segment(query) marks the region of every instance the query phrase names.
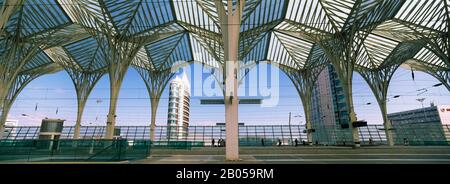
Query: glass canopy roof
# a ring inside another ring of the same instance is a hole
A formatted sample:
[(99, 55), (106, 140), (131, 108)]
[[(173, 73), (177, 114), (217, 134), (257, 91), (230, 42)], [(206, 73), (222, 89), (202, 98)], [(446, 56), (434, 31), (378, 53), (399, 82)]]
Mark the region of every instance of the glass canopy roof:
[[(22, 67), (24, 71), (39, 67), (53, 61), (44, 50), (52, 49), (63, 57), (68, 57), (78, 64), (72, 65), (81, 71), (94, 72), (106, 67), (105, 58), (107, 45), (96, 39), (99, 35), (108, 35), (132, 42), (137, 40), (146, 42), (138, 51), (132, 63), (138, 67), (145, 67), (151, 70), (166, 70), (181, 62), (200, 62), (213, 67), (220, 67), (224, 62), (224, 45), (217, 6), (227, 7), (227, 3), (232, 3), (232, 9), (236, 8), (237, 1), (183, 0), (37, 0), (20, 2), (15, 4), (7, 0), (0, 0), (3, 17), (9, 18), (1, 22), (0, 46), (1, 63), (18, 62), (27, 49), (20, 49), (24, 52), (12, 51), (10, 42), (22, 47), (39, 47), (37, 54)], [(246, 0), (242, 15), (239, 57), (242, 63), (247, 64), (260, 61), (269, 61), (295, 69), (305, 69), (312, 63), (322, 61), (326, 54), (321, 44), (353, 34), (355, 43), (361, 44), (357, 53), (355, 67), (369, 70), (408, 60), (424, 64), (438, 70), (450, 70), (450, 63), (448, 56), (449, 44), (450, 0), (397, 0), (393, 1), (377, 0), (364, 1), (348, 0)], [(14, 55), (16, 59), (7, 59)]]

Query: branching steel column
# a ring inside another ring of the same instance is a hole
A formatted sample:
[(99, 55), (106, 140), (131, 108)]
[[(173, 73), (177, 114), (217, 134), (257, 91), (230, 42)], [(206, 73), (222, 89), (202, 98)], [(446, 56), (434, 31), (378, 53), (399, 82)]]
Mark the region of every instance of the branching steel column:
[(153, 71), (139, 67), (135, 67), (138, 72), (141, 76), (145, 83), (150, 97), (151, 107), (151, 113), (150, 136), (150, 140), (155, 140), (155, 136), (156, 120), (157, 109), (159, 104), (160, 98), (163, 92), (169, 81), (174, 75), (174, 73), (172, 73), (170, 69), (163, 71)]
[(290, 68), (282, 68), (282, 69), (290, 79), (293, 83), (301, 99), (301, 102), (303, 106), (306, 124), (307, 134), (307, 140), (309, 145), (312, 145), (313, 140), (312, 139), (312, 133), (311, 110), (311, 103), (313, 90), (318, 76), (323, 69), (327, 65), (322, 65), (314, 68), (310, 68), (306, 69), (298, 70)]
[[(81, 125), (82, 117), (86, 103), (91, 92), (101, 77), (106, 73), (105, 69), (98, 70), (93, 72), (91, 68), (88, 68), (86, 72), (78, 63), (74, 57), (70, 53), (70, 52), (63, 48), (55, 47), (57, 48), (48, 49), (46, 52), (55, 62), (64, 67), (64, 68), (71, 78), (75, 88), (77, 97), (77, 117), (74, 132), (73, 139), (80, 139), (80, 129)], [(89, 66), (93, 66), (92, 62)]]
[(69, 72), (68, 70), (68, 72), (71, 77), (75, 87), (77, 96), (77, 117), (74, 131), (74, 135), (73, 138), (75, 139), (79, 139), (80, 137), (80, 130), (82, 117), (86, 103), (91, 92), (95, 85), (99, 80), (105, 73), (106, 72), (90, 73), (84, 73), (75, 71)]
[(353, 101), (352, 94), (352, 83), (354, 67), (356, 62), (357, 52), (362, 44), (360, 39), (358, 43), (355, 39), (356, 36), (346, 36), (346, 38), (338, 38), (334, 40), (330, 40), (328, 43), (322, 44), (322, 46), (330, 61), (333, 65), (335, 70), (342, 85), (346, 102), (348, 106), (349, 126), (352, 132), (353, 142), (354, 140), (355, 147), (359, 147), (360, 145), (359, 135), (358, 128), (353, 127), (352, 121), (354, 123), (357, 119), (356, 115), (354, 111)]
[(2, 103), (1, 107), (2, 107), (0, 114), (0, 140), (3, 136), (4, 130), (4, 126), (6, 122), (10, 108), (11, 108), (16, 98), (26, 85), (38, 76), (24, 75), (19, 75), (12, 81), (14, 81), (13, 85), (8, 91), (6, 96), (2, 98)]
[(383, 122), (386, 134), (387, 144), (392, 147), (394, 144), (392, 132), (392, 125), (387, 116), (387, 94), (390, 81), (396, 70), (401, 64), (396, 64), (381, 69), (369, 70), (364, 70), (358, 71), (361, 75), (366, 81), (370, 87), (377, 101), (381, 111), (383, 119)]
[(226, 11), (222, 1), (214, 1), (218, 12), (224, 44), (225, 62), (224, 72), (225, 82), (225, 94), (224, 96), (226, 120), (226, 160), (239, 160), (238, 117), (238, 68), (239, 70), (238, 61), (239, 39), (241, 22), (243, 9), (245, 4), (245, 0), (236, 0), (236, 7), (233, 11), (233, 0), (228, 0)]
[(109, 75), (110, 83), (110, 100), (109, 111), (107, 117), (107, 125), (105, 135), (105, 139), (112, 139), (113, 137), (116, 120), (116, 111), (120, 88), (122, 84), (125, 75), (133, 59), (137, 53), (144, 43), (133, 43), (124, 41), (120, 39), (121, 37), (105, 34), (104, 37), (102, 36), (97, 37), (100, 43), (106, 43), (107, 47), (102, 48), (106, 50), (105, 53), (105, 61), (107, 65), (107, 70)]
[[(1, 117), (0, 122), (0, 129), (3, 129), (4, 124), (9, 110), (14, 100), (16, 91), (20, 88), (21, 82), (25, 82), (21, 78), (20, 73), (25, 65), (38, 53), (39, 49), (36, 45), (30, 44), (18, 43), (17, 37), (8, 39), (2, 43), (2, 47), (6, 47), (6, 48), (3, 54), (0, 58), (0, 109), (2, 109)], [(16, 93), (18, 94), (21, 89)]]
[(356, 68), (356, 69), (366, 81), (370, 87), (377, 101), (381, 111), (388, 145), (393, 146), (394, 142), (392, 132), (392, 125), (387, 116), (387, 94), (390, 81), (398, 67), (405, 61), (414, 57), (419, 50), (421, 49), (421, 45), (416, 42), (404, 42), (397, 45), (382, 62), (380, 65), (373, 69), (369, 69), (361, 66)]
[(46, 74), (55, 72), (59, 70), (59, 69), (60, 68), (55, 65), (51, 65), (44, 68), (39, 68), (34, 71), (29, 73), (30, 74), (19, 74), (16, 78), (12, 80), (13, 82), (11, 87), (7, 92), (6, 96), (2, 97), (2, 101), (0, 114), (0, 140), (3, 136), (4, 130), (4, 125), (7, 119), (7, 118), (9, 111), (13, 104), (15, 100), (20, 93), (26, 86), (28, 84), (33, 80), (41, 76)]

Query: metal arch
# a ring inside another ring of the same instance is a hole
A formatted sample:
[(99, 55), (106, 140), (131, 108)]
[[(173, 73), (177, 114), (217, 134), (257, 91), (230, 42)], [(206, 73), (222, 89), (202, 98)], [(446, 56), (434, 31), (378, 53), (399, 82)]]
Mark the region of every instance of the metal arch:
[(391, 130), (392, 126), (387, 117), (387, 94), (390, 81), (398, 67), (405, 61), (414, 57), (414, 56), (421, 48), (421, 46), (414, 42), (405, 42), (398, 44), (395, 48), (390, 51), (386, 57), (382, 57), (383, 62), (374, 69), (369, 69), (362, 66), (356, 67), (356, 69), (359, 73), (365, 80), (370, 87), (377, 101), (381, 111), (383, 119), (383, 123), (385, 128), (388, 145), (392, 145), (394, 144)]
[(311, 119), (312, 97), (313, 91), (318, 77), (322, 70), (327, 66), (328, 60), (326, 56), (318, 45), (311, 46), (311, 51), (306, 60), (305, 58), (305, 68), (299, 69), (295, 69), (291, 68), (281, 65), (280, 68), (289, 78), (294, 85), (301, 99), (304, 111), (306, 123), (308, 144), (312, 144), (312, 126)]
[(20, 93), (30, 82), (39, 77), (43, 75), (56, 72), (60, 70), (59, 66), (55, 64), (51, 64), (40, 67), (42, 68), (36, 68), (31, 71), (25, 72), (27, 73), (22, 73), (14, 77), (12, 80), (11, 86), (8, 89), (4, 88), (3, 89), (5, 93), (0, 95), (0, 139), (2, 139), (4, 130), (4, 125), (7, 119), (8, 114), (15, 100)]
[(151, 108), (151, 112), (150, 135), (150, 140), (154, 140), (155, 138), (156, 116), (160, 98), (163, 92), (169, 81), (169, 80), (176, 74), (171, 71), (171, 69), (161, 70), (154, 70), (146, 68), (136, 67), (134, 67), (138, 72), (143, 80), (145, 84), (150, 97)]
[(434, 77), (444, 85), (450, 93), (450, 70), (448, 69), (433, 65), (434, 64), (429, 64), (423, 61), (421, 61), (417, 59), (413, 59), (405, 62), (403, 66), (412, 70), (417, 70), (425, 72)]
[[(343, 33), (353, 30), (366, 30), (366, 28), (375, 26), (381, 22), (382, 25), (388, 24), (404, 25), (408, 28), (427, 28), (434, 31), (442, 32), (449, 27), (442, 24), (420, 24), (414, 23), (426, 19), (424, 11), (439, 18), (448, 18), (448, 2), (435, 0), (430, 3), (418, 1), (376, 1), (369, 2), (359, 1), (343, 1), (319, 0), (317, 1), (286, 1), (286, 8), (278, 14), (286, 15), (282, 24), (297, 22), (297, 30), (288, 30), (292, 33), (299, 34), (308, 34), (312, 36), (319, 36), (319, 30), (329, 33)], [(220, 29), (217, 9), (213, 2), (197, 0), (190, 5), (188, 3), (168, 1), (163, 6), (144, 1), (137, 1), (129, 3), (121, 2), (112, 2), (89, 0), (76, 1), (70, 0), (57, 0), (55, 4), (61, 6), (64, 11), (56, 11), (60, 13), (64, 13), (75, 23), (98, 32), (109, 32), (114, 35), (132, 36), (139, 27), (148, 30), (153, 29), (151, 23), (178, 22), (182, 24), (184, 19), (194, 29), (205, 28), (206, 23), (215, 25), (214, 32)], [(273, 2), (265, 0), (253, 0), (246, 3), (244, 7), (242, 31), (247, 30), (245, 21), (255, 20), (256, 14), (271, 14), (271, 8), (282, 7), (277, 5), (270, 8), (262, 8)], [(269, 27), (270, 18), (259, 18), (258, 25)], [(163, 15), (158, 18), (146, 21), (142, 20), (143, 14), (150, 15)], [(191, 9), (200, 10), (193, 16), (187, 13)], [(412, 7), (422, 7), (414, 12)], [(375, 31), (383, 31), (380, 25)], [(396, 13), (395, 18), (390, 18), (392, 13)], [(210, 49), (217, 51), (220, 46)], [(225, 10), (227, 2), (223, 2)], [(223, 41), (217, 40), (218, 45)]]
[[(106, 74), (106, 70), (105, 66), (102, 66), (101, 69), (93, 68), (92, 67), (93, 62), (94, 64), (99, 51), (99, 46), (93, 43), (94, 48), (87, 47), (88, 50), (93, 50), (93, 53), (87, 53), (88, 58), (82, 57), (75, 57), (76, 54), (82, 55), (87, 50), (82, 50), (80, 54), (80, 48), (83, 48), (85, 45), (83, 44), (85, 40), (80, 42), (82, 47), (76, 47), (80, 45), (80, 44), (75, 44), (75, 48), (71, 47), (68, 48), (58, 47), (53, 48), (46, 51), (56, 64), (57, 63), (62, 66), (69, 75), (74, 85), (77, 97), (77, 117), (74, 132), (73, 139), (78, 139), (80, 134), (81, 121), (86, 103), (91, 92), (95, 86), (98, 81)], [(80, 66), (80, 61), (84, 59), (88, 61), (87, 67)], [(93, 70), (97, 70), (94, 73)], [(76, 53), (71, 53), (71, 51)]]

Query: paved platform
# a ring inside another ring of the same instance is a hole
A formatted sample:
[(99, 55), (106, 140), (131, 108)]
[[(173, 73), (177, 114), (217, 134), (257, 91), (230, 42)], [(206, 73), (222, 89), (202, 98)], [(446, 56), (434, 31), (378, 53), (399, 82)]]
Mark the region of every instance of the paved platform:
[(355, 149), (348, 147), (254, 147), (246, 147), (240, 149), (240, 161), (225, 161), (224, 152), (224, 148), (199, 148), (191, 150), (171, 150), (167, 149), (159, 150), (153, 150), (151, 156), (142, 160), (130, 161), (130, 163), (141, 164), (450, 164), (450, 147), (393, 147), (366, 147)]

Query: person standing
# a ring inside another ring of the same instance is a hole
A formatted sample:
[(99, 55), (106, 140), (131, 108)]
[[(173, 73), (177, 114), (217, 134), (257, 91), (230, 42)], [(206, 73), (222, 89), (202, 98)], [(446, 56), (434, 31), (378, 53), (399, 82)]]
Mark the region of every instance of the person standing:
[(215, 147), (215, 139), (213, 137), (212, 142), (212, 147)]

